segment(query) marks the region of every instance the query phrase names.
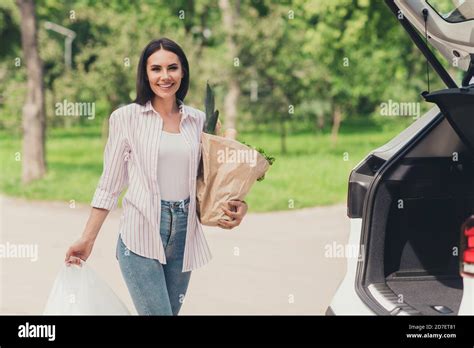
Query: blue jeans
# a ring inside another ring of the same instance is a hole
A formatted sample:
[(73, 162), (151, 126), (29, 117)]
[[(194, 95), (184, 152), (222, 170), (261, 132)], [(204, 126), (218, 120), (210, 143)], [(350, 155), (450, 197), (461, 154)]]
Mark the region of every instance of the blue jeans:
[(160, 233), (165, 251), (167, 263), (162, 265), (158, 260), (144, 257), (134, 253), (125, 246), (120, 235), (117, 245), (117, 256), (121, 271), (137, 311), (138, 315), (177, 315), (184, 299), (192, 271), (182, 272), (187, 223), (189, 201), (189, 197), (185, 200), (172, 202), (161, 200), (161, 214)]

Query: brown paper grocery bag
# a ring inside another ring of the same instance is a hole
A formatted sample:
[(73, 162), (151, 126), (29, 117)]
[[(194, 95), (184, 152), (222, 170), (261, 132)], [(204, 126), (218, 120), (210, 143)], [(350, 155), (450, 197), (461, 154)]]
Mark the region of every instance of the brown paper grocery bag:
[(230, 200), (243, 200), (256, 180), (265, 174), (269, 167), (268, 160), (257, 151), (235, 140), (213, 135), (206, 133), (202, 133), (201, 142), (201, 161), (197, 181), (197, 212), (201, 222), (203, 225), (216, 226), (219, 219), (230, 221), (232, 219), (222, 211), (222, 206), (231, 209), (226, 202)]

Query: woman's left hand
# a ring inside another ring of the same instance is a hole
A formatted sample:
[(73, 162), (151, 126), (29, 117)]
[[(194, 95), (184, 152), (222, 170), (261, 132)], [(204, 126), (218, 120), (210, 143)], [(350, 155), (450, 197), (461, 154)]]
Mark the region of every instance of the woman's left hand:
[(233, 200), (228, 202), (228, 204), (233, 207), (237, 207), (235, 212), (228, 210), (230, 209), (222, 208), (224, 213), (232, 219), (232, 221), (223, 220), (223, 219), (218, 220), (218, 226), (225, 229), (231, 229), (239, 225), (247, 212), (248, 208), (247, 204), (242, 201)]

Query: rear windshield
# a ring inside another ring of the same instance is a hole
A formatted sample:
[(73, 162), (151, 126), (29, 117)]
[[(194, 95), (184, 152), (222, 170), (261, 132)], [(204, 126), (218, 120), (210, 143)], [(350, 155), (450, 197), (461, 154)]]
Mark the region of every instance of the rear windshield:
[(474, 0), (427, 0), (431, 7), (443, 18), (447, 21), (452, 23), (456, 23), (474, 19)]

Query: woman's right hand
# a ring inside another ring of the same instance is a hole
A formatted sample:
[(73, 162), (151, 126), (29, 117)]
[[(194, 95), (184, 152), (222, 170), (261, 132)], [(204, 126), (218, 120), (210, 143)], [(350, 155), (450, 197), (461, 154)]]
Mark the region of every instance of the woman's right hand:
[(81, 260), (85, 262), (90, 255), (94, 244), (94, 241), (82, 237), (70, 246), (66, 254), (65, 261), (66, 265), (69, 266), (72, 264), (75, 264), (81, 266)]

